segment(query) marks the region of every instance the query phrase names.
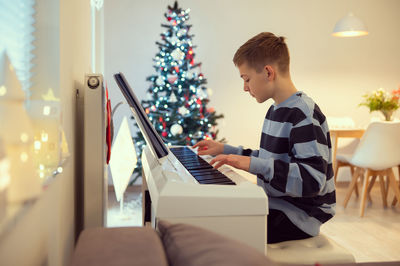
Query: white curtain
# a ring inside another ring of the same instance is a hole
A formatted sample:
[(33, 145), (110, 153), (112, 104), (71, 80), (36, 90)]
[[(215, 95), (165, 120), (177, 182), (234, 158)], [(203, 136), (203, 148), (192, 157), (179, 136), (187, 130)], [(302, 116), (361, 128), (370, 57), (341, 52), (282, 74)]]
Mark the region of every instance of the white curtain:
[(31, 70), (33, 66), (32, 60), (34, 56), (32, 52), (35, 48), (33, 43), (34, 39), (33, 31), (35, 31), (34, 24), (35, 20), (34, 16), (35, 10), (34, 11), (35, 0), (0, 0), (0, 52), (5, 50), (9, 57), (11, 62), (22, 85), (22, 89), (29, 95), (29, 89), (31, 86), (31, 80), (32, 74)]

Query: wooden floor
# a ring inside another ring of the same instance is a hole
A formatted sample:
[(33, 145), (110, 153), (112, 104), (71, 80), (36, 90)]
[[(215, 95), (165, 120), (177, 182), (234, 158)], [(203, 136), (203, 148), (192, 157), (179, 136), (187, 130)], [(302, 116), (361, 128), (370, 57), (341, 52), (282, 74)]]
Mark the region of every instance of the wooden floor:
[[(368, 204), (363, 218), (359, 217), (359, 200), (353, 195), (346, 209), (343, 208), (343, 201), (348, 183), (340, 183), (337, 187), (337, 212), (335, 217), (322, 226), (321, 232), (348, 250), (354, 255), (357, 262), (398, 261), (400, 266), (400, 208), (398, 204), (394, 209), (393, 207), (383, 208), (382, 203), (379, 185), (375, 185), (371, 192), (372, 204)], [(130, 200), (140, 197), (140, 187), (137, 186), (133, 187), (129, 187), (125, 194), (125, 201), (128, 205)], [(109, 199), (109, 208), (120, 208), (115, 199), (114, 192), (110, 190)], [(139, 221), (141, 221), (141, 210), (139, 209), (132, 215), (140, 217)], [(390, 190), (389, 194), (390, 204), (394, 194)], [(141, 226), (141, 224), (136, 222), (138, 224), (132, 224), (132, 226)], [(121, 226), (125, 224), (126, 221), (122, 221)]]
[[(364, 217), (359, 217), (360, 198), (356, 198), (354, 194), (350, 200), (346, 209), (343, 208), (343, 203), (348, 184), (343, 183), (337, 185), (337, 212), (334, 218), (329, 221), (321, 227), (321, 232), (328, 236), (336, 242), (350, 251), (355, 257), (357, 262), (382, 261), (399, 261), (400, 266), (400, 208), (398, 203), (395, 207), (383, 208), (380, 190), (379, 185), (375, 185), (371, 192), (372, 203), (366, 206)], [(390, 206), (394, 194), (390, 190), (388, 202)]]

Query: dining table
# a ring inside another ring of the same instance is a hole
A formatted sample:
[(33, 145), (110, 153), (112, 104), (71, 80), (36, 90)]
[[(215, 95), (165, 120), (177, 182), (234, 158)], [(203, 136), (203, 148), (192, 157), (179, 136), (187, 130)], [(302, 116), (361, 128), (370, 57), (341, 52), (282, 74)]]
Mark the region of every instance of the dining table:
[(365, 131), (365, 129), (361, 128), (332, 128), (334, 129), (330, 129), (331, 143), (333, 143), (332, 152), (333, 157), (332, 162), (333, 169), (335, 169), (336, 163), (336, 158), (338, 143), (339, 138), (361, 138)]

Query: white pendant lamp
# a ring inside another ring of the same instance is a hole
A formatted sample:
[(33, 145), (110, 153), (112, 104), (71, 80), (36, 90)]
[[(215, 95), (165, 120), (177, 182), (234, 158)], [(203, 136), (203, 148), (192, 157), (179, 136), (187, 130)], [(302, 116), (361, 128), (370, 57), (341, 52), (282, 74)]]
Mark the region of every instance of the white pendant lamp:
[(338, 21), (335, 26), (332, 35), (336, 37), (350, 37), (363, 36), (368, 35), (368, 32), (366, 27), (362, 21), (360, 19), (356, 17), (350, 12), (350, 13)]

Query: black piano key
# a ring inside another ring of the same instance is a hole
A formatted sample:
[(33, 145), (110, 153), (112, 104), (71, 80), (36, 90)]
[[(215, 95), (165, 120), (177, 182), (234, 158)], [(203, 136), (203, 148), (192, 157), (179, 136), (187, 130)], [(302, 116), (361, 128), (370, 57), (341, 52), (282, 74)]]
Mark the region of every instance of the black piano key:
[(201, 175), (197, 176), (194, 176), (195, 179), (199, 181), (200, 180), (211, 180), (226, 179), (231, 180), (226, 177), (227, 176), (221, 175)]
[(209, 164), (199, 163), (188, 163), (183, 165), (188, 168), (199, 167), (204, 169), (211, 168), (213, 167)]
[(198, 182), (201, 184), (234, 184), (231, 180), (227, 179), (228, 180), (224, 179), (226, 180), (202, 180)]
[(190, 166), (192, 167), (185, 166), (186, 169), (190, 172), (192, 171), (190, 170), (194, 170), (207, 169), (212, 169), (212, 166)]
[(179, 160), (184, 162), (188, 162), (193, 161), (200, 162), (202, 161), (198, 159), (200, 158), (192, 157), (176, 157), (180, 159)]
[(193, 175), (197, 175), (195, 176), (201, 175), (205, 175), (214, 174), (221, 173), (217, 170), (213, 169), (202, 169), (198, 170), (192, 170), (189, 172)]
[(231, 180), (225, 177), (200, 177), (195, 179), (199, 182), (214, 183), (226, 181), (230, 181)]

